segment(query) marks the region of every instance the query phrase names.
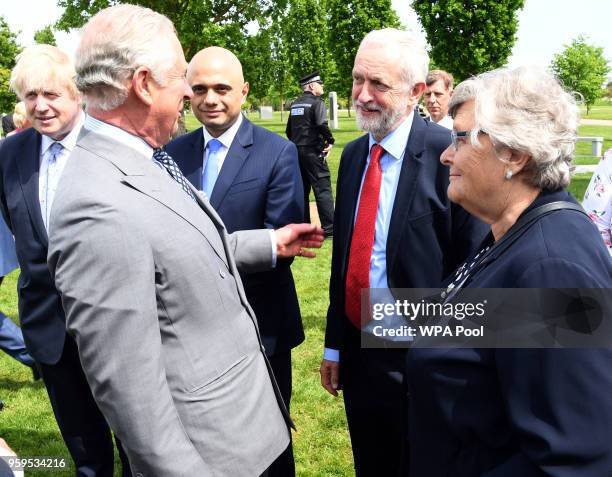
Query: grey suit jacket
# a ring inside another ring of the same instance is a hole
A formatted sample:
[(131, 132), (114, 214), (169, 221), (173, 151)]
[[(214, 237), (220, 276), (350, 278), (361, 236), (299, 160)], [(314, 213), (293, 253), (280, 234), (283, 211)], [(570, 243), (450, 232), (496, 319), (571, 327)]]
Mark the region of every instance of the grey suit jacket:
[(289, 443), (288, 418), (265, 358), (253, 312), (247, 302), (237, 269), (256, 271), (271, 267), (272, 253), (268, 231), (244, 231), (228, 235), (219, 217), (199, 192), (197, 203), (187, 198), (181, 187), (147, 157), (102, 135), (83, 129), (58, 186), (50, 219), (49, 265), (66, 310), (68, 331), (75, 335), (85, 373), (98, 405), (126, 449), (134, 475), (166, 477), (171, 476), (259, 476)]

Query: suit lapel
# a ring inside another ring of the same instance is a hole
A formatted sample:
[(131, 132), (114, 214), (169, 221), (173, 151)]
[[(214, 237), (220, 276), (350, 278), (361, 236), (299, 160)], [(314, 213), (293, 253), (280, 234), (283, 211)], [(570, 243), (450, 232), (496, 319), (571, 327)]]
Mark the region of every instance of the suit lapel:
[(243, 117), (242, 123), (230, 147), (218, 177), (211, 195), (210, 202), (213, 207), (218, 210), (226, 196), (237, 175), (243, 166), (249, 155), (249, 148), (253, 143), (253, 128), (252, 123)]
[[(348, 163), (344, 165), (343, 193), (344, 209), (347, 213), (339, 214), (340, 228), (344, 233), (339, 238), (342, 243), (349, 244), (353, 229), (355, 214), (361, 181), (369, 152), (368, 148), (369, 144), (369, 136), (365, 135), (356, 142), (354, 150), (350, 152), (351, 157), (347, 157)], [(346, 271), (346, 262), (349, 254), (350, 246), (343, 247), (342, 265), (342, 270)]]
[(192, 135), (191, 141), (186, 146), (184, 153), (181, 153), (181, 158), (174, 158), (176, 162), (180, 165), (182, 171), (190, 182), (199, 190), (201, 190), (202, 184), (202, 174), (204, 142), (202, 128), (198, 128)]
[(41, 136), (39, 133), (34, 133), (32, 140), (24, 141), (24, 146), (18, 157), (15, 158), (19, 173), (19, 181), (27, 208), (33, 225), (40, 237), (43, 245), (48, 246), (48, 238), (42, 217), (39, 196), (39, 180), (40, 158)]
[[(83, 129), (77, 145), (111, 162), (125, 175), (121, 181), (157, 201), (174, 212), (198, 230), (209, 243), (217, 255), (227, 264), (227, 259), (221, 237), (222, 222), (207, 202), (197, 190), (191, 187), (197, 199), (197, 204), (185, 197), (185, 193), (178, 184), (155, 165), (152, 160), (144, 157), (134, 150), (110, 139)], [(206, 215), (202, 214), (203, 209)]]
[(427, 124), (421, 117), (415, 113), (403, 159), (391, 217), (387, 241), (387, 251), (386, 258), (388, 266), (387, 274), (389, 271), (389, 264), (393, 264), (404, 228), (404, 224), (411, 210), (415, 194), (418, 188), (417, 185), (422, 165), (422, 154), (424, 150), (424, 141)]

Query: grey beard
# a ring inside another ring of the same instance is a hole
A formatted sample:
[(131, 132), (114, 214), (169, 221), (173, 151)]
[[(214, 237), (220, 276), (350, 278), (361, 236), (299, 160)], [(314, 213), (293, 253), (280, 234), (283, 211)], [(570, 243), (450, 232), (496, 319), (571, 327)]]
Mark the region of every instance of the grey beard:
[(379, 118), (367, 118), (363, 117), (359, 108), (356, 108), (356, 118), (357, 126), (364, 131), (370, 133), (375, 137), (382, 138), (391, 132), (400, 118), (406, 114), (407, 104), (403, 104), (396, 108), (392, 109), (378, 109), (382, 112)]

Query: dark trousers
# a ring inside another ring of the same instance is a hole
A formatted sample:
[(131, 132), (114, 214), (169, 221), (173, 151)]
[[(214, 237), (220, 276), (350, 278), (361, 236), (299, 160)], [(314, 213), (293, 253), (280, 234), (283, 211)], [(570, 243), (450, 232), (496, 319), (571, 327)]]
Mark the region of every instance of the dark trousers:
[(408, 396), (404, 377), (405, 349), (361, 349), (358, 332), (354, 330), (349, 332), (350, 338), (340, 357), (340, 368), (345, 406), (355, 466), (356, 477), (387, 477), (406, 476), (408, 451), (407, 432)]
[(305, 212), (304, 221), (310, 224), (309, 198), (311, 187), (314, 192), (318, 213), (321, 224), (326, 236), (333, 236), (333, 226), (334, 204), (331, 185), (330, 172), (326, 160), (322, 157), (317, 147), (298, 146), (298, 156), (304, 191), (304, 202)]
[[(112, 477), (114, 465), (113, 441), (111, 432), (91, 393), (81, 366), (76, 345), (73, 339), (67, 335), (62, 355), (58, 363), (52, 365), (40, 364), (41, 372), (60, 431), (68, 449), (75, 463), (77, 477)], [(116, 438), (116, 442), (123, 468), (122, 476), (126, 477), (131, 476), (128, 459), (119, 442)]]
[[(275, 354), (274, 356), (268, 357), (281, 394), (288, 410), (290, 409), (290, 404), (292, 385), (291, 358), (291, 351)], [(295, 477), (295, 464), (291, 441), (287, 448), (271, 465), (263, 476), (268, 477)]]

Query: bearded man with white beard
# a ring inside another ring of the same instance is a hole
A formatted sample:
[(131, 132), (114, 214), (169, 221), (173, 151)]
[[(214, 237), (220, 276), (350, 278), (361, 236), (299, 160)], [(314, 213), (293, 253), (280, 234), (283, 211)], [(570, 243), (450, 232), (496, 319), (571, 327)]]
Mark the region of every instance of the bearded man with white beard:
[(362, 334), (367, 333), (368, 312), (361, 314), (361, 289), (436, 288), (449, 273), (475, 250), (487, 231), (486, 225), (470, 216), (465, 210), (449, 202), (446, 192), (449, 181), (448, 169), (439, 162), (440, 155), (451, 142), (450, 131), (431, 122), (427, 122), (413, 112), (424, 90), (429, 60), (425, 49), (407, 32), (393, 29), (371, 31), (361, 42), (354, 62), (352, 95), (358, 126), (368, 134), (350, 143), (344, 148), (338, 173), (330, 295), (323, 360), (320, 369), (322, 386), (334, 396), (343, 391), (357, 477), (405, 475), (409, 456), (406, 436), (409, 401), (404, 383), (405, 348), (361, 348)]

